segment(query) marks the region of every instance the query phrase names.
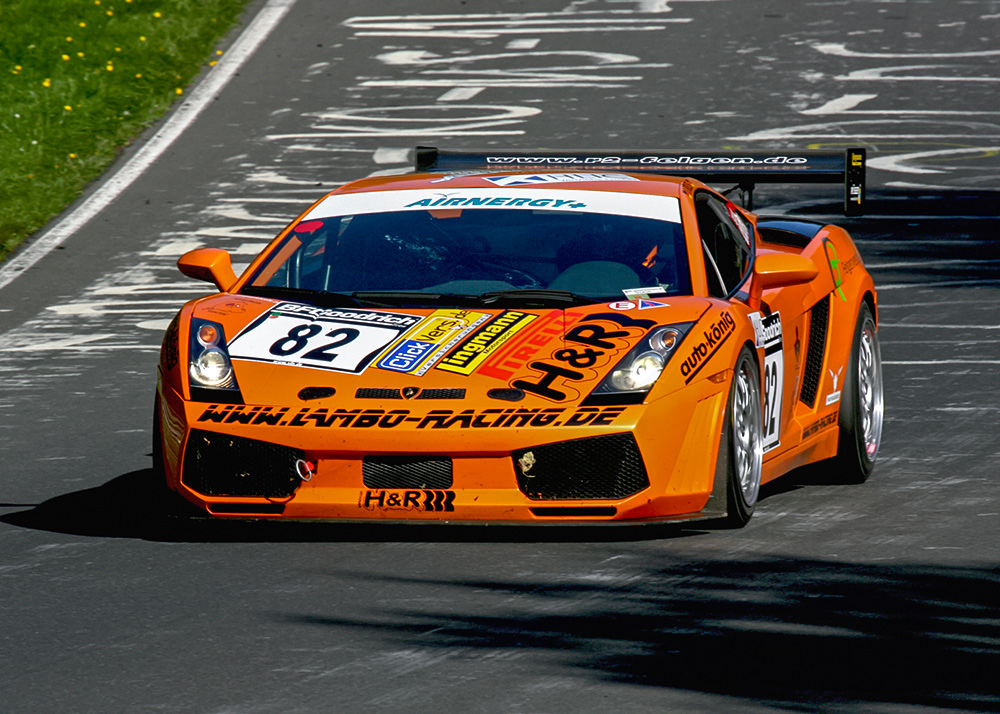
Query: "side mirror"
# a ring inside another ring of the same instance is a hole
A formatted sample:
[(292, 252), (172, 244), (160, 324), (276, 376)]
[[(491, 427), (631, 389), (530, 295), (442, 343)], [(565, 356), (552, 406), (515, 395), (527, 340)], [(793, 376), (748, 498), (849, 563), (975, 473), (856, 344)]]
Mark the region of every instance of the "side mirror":
[(177, 266), (181, 273), (192, 278), (213, 283), (221, 292), (225, 292), (236, 282), (237, 278), (232, 267), (230, 255), (226, 251), (215, 248), (199, 248), (186, 253), (178, 259)]
[(749, 305), (756, 310), (759, 306), (763, 290), (798, 285), (808, 283), (817, 277), (820, 271), (812, 260), (801, 255), (777, 252), (760, 252), (756, 257), (750, 291)]

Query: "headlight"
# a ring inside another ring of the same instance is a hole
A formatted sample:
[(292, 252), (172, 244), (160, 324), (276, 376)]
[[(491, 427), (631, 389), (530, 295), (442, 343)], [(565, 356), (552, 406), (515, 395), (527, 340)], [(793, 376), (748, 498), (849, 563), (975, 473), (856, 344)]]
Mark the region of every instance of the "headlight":
[(191, 377), (205, 386), (214, 387), (225, 387), (232, 378), (232, 367), (229, 358), (219, 349), (212, 347), (202, 351), (191, 363)]
[(611, 374), (611, 383), (619, 391), (633, 391), (650, 387), (656, 380), (666, 364), (665, 358), (654, 350), (640, 355), (626, 365), (619, 365)]
[(629, 401), (648, 392), (659, 377), (674, 352), (693, 323), (683, 323), (656, 328), (629, 352), (591, 393), (591, 398), (603, 397), (602, 402), (616, 394), (629, 397)]
[[(189, 347), (189, 375), (191, 380), (192, 398), (201, 402), (201, 396), (213, 401), (229, 401), (231, 397), (222, 397), (218, 390), (223, 390), (235, 397), (239, 394), (239, 390), (228, 353), (223, 329), (220, 324), (196, 318), (191, 320)], [(203, 390), (212, 390), (207, 394), (198, 394)]]

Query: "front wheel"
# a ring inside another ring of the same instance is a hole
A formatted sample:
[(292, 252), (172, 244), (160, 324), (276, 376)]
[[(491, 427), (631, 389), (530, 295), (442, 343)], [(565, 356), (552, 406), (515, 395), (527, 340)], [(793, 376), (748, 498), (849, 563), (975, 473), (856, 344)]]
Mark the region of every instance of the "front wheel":
[(725, 523), (730, 527), (737, 528), (745, 526), (754, 512), (761, 484), (763, 444), (762, 431), (763, 425), (759, 370), (750, 350), (744, 346), (736, 365), (726, 412), (726, 420), (723, 436), (727, 441), (728, 461), (726, 494), (727, 512)]

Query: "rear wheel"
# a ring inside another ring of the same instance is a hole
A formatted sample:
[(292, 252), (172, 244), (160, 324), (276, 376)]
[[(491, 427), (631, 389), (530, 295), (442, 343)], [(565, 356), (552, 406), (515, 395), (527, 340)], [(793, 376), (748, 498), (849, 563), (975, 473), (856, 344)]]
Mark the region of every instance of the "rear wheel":
[(762, 468), (762, 411), (759, 370), (750, 350), (745, 347), (742, 351), (736, 365), (728, 402), (723, 437), (727, 439), (728, 462), (727, 475), (727, 513), (724, 521), (728, 526), (736, 528), (745, 526), (755, 510), (760, 488)]
[(867, 480), (873, 470), (881, 439), (884, 412), (882, 371), (880, 347), (876, 324), (868, 303), (862, 303), (858, 318), (839, 416), (840, 436), (837, 455), (829, 464), (831, 474), (839, 481), (845, 483), (861, 483)]

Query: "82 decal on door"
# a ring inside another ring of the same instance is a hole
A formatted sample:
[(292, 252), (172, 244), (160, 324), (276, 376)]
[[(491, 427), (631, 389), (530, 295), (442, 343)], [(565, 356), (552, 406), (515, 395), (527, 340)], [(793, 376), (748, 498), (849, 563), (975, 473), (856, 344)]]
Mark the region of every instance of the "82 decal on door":
[(781, 321), (779, 311), (763, 317), (759, 312), (748, 315), (755, 329), (756, 347), (764, 349), (763, 377), (764, 387), (763, 426), (763, 451), (767, 452), (780, 444), (781, 409), (784, 378), (784, 368)]
[(405, 331), (422, 320), (418, 316), (370, 311), (342, 309), (328, 309), (287, 303), (276, 306), (233, 340), (229, 347), (230, 356), (235, 359), (287, 363), (342, 372), (361, 373), (382, 351)]

